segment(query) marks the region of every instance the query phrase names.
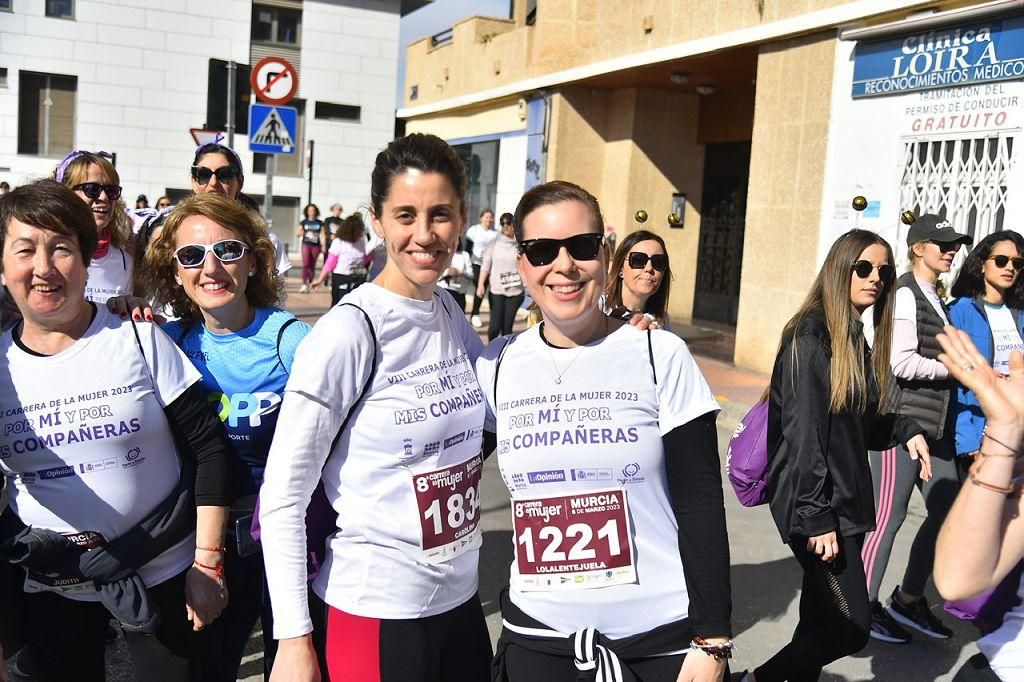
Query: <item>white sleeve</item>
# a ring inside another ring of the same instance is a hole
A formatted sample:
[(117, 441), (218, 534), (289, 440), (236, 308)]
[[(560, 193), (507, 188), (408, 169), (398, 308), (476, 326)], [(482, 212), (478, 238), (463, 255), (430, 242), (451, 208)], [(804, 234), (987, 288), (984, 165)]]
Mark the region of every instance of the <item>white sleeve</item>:
[(270, 231), (269, 236), (275, 248), (276, 256), (276, 261), (275, 266), (278, 273), (283, 274), (292, 267), (290, 260), (287, 255), (276, 234)]
[[(268, 457), (264, 480), (260, 493), (260, 521), (267, 580), (275, 616), (274, 637), (280, 639), (300, 636), (312, 631), (307, 598), (305, 512), (324, 465), (331, 453), (330, 448), (347, 414), (352, 408), (370, 374), (375, 342), (361, 313), (349, 306), (339, 306), (330, 310), (299, 345), (277, 422), (288, 426), (276, 430)], [(332, 346), (332, 352), (324, 353), (322, 348)]]
[(661, 330), (650, 331), (657, 374), (659, 405), (659, 428), (662, 436), (704, 414), (721, 410), (699, 368), (683, 340), (671, 333)]
[(451, 311), (451, 319), (456, 331), (462, 342), (471, 364), (475, 364), (484, 349), (484, 344), (480, 338), (479, 332), (472, 326), (453, 298), (450, 292), (443, 288), (437, 286), (436, 291), (439, 297), (445, 297), (443, 304), (447, 311)]
[(485, 269), (490, 270), (492, 266), (493, 256), (496, 240), (492, 240), (484, 249), (482, 255), (481, 269)]
[[(165, 332), (153, 323), (135, 322), (153, 381), (157, 400), (165, 408), (172, 403), (189, 387), (201, 379), (201, 375), (192, 363)], [(128, 333), (134, 334), (129, 328)]]
[(500, 337), (489, 343), (476, 362), (476, 373), (478, 382), (485, 399), (485, 411), (484, 430), (496, 433), (496, 420), (495, 413), (496, 409), (494, 391), (494, 373), (497, 358), (500, 354), (502, 349), (509, 341), (506, 337)]
[(894, 312), (894, 320), (906, 320), (911, 322), (916, 326), (916, 301), (912, 290), (908, 287), (904, 287), (897, 290), (895, 295)]

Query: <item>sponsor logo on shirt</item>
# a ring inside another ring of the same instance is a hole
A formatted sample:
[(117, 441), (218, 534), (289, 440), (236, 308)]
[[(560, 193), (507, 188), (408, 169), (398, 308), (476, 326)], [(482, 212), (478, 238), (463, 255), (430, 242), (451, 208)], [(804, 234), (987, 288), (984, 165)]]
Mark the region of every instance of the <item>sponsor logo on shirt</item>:
[(277, 410), (281, 402), (281, 397), (277, 393), (265, 391), (251, 393), (247, 392), (240, 392), (229, 395), (222, 393), (212, 393), (209, 397), (210, 402), (214, 405), (222, 422), (226, 423), (229, 428), (237, 428), (242, 424), (254, 428), (260, 426), (264, 417), (273, 413)]
[(482, 436), (483, 432), (483, 427), (475, 427), (470, 429), (466, 433), (466, 438), (470, 440)]
[(640, 476), (641, 468), (639, 464), (635, 462), (624, 465), (622, 472), (623, 478), (619, 479), (620, 484), (642, 483), (646, 480), (644, 476)]
[(548, 470), (544, 471), (537, 471), (529, 472), (527, 478), (531, 484), (538, 484), (556, 482), (564, 482), (566, 479), (564, 470)]
[(466, 438), (467, 432), (463, 432), (448, 438), (444, 440), (444, 448), (447, 449), (453, 446), (463, 442)]
[(436, 456), (440, 452), (440, 448), (441, 444), (440, 441), (435, 441), (427, 444), (424, 448), (424, 456), (427, 457), (432, 456)]
[(609, 481), (613, 480), (613, 470), (610, 468), (592, 468), (588, 469), (571, 469), (571, 478), (575, 481)]
[(116, 469), (119, 465), (119, 464), (116, 458), (107, 458), (109, 459), (97, 460), (79, 464), (79, 472), (82, 474), (86, 474), (111, 469)]
[(50, 480), (67, 477), (76, 476), (74, 466), (61, 466), (38, 471), (37, 474), (39, 478), (46, 480)]
[(125, 455), (123, 460), (125, 460), (121, 465), (124, 470), (144, 463), (146, 458), (141, 456), (141, 449), (137, 447), (130, 449)]
[(511, 484), (509, 487), (513, 488), (517, 490), (522, 490), (527, 487), (525, 477), (522, 473), (513, 473), (511, 476)]

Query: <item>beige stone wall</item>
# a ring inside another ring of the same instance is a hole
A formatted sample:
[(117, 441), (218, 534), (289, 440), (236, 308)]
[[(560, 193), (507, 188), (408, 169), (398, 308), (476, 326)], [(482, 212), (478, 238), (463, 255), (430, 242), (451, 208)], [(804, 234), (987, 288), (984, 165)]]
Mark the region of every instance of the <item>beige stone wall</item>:
[[(628, 88), (610, 91), (576, 87), (560, 89), (552, 98), (552, 123), (548, 157), (547, 177), (575, 182), (593, 192), (601, 203), (606, 222), (615, 226), (620, 237), (641, 227), (632, 217), (638, 209), (645, 209), (651, 218), (642, 227), (659, 234), (666, 240), (675, 276), (671, 284), (670, 313), (673, 318), (688, 321), (692, 315), (700, 221), (699, 202), (702, 191), (704, 148), (698, 142), (699, 101), (697, 96), (654, 89)], [(688, 198), (684, 229), (670, 229), (667, 223), (673, 192), (685, 192)]]
[(738, 366), (770, 373), (782, 327), (804, 298), (817, 272), (818, 228), (823, 191), (836, 39), (832, 32), (765, 45), (759, 56), (740, 300), (737, 327), (735, 361)]
[(525, 118), (521, 118), (518, 98), (490, 101), (486, 106), (469, 109), (461, 109), (432, 116), (425, 116), (409, 120), (406, 129), (407, 133), (421, 132), (434, 134), (447, 140), (506, 132), (525, 129), (526, 123)]
[[(612, 58), (751, 27), (845, 4), (845, 0), (632, 0), (617, 2), (610, 0), (537, 0), (537, 24), (527, 27), (521, 1), (514, 3), (517, 15), (510, 21), (473, 17), (455, 25), (452, 45), (431, 50), (429, 38), (408, 46), (405, 107), (426, 104)], [(933, 0), (909, 1), (906, 8), (941, 4)], [(419, 84), (419, 98), (413, 102), (409, 98), (408, 85)]]

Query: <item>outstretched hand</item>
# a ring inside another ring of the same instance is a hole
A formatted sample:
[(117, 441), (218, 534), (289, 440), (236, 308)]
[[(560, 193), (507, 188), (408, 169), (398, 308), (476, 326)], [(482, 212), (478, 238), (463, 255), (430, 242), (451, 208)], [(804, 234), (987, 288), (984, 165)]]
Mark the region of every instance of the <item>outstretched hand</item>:
[(994, 371), (966, 333), (951, 326), (945, 326), (945, 332), (936, 336), (944, 352), (938, 358), (948, 370), (951, 376), (976, 395), (989, 427), (1011, 427), (1017, 429), (1024, 427), (1024, 357), (1017, 349), (1010, 354), (1008, 377)]

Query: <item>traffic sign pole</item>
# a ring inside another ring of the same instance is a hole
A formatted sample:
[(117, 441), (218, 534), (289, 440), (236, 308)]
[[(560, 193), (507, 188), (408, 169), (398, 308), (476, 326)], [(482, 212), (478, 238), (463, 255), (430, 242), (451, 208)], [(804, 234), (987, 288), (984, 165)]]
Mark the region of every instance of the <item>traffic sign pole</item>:
[(273, 206), (273, 181), (276, 168), (276, 154), (268, 154), (266, 165), (266, 183), (263, 212), (269, 228), (273, 228), (273, 216), (272, 212)]
[(226, 122), (227, 144), (229, 148), (234, 149), (235, 122), (236, 96), (236, 73), (237, 65), (233, 60), (229, 60), (227, 66), (227, 93)]

